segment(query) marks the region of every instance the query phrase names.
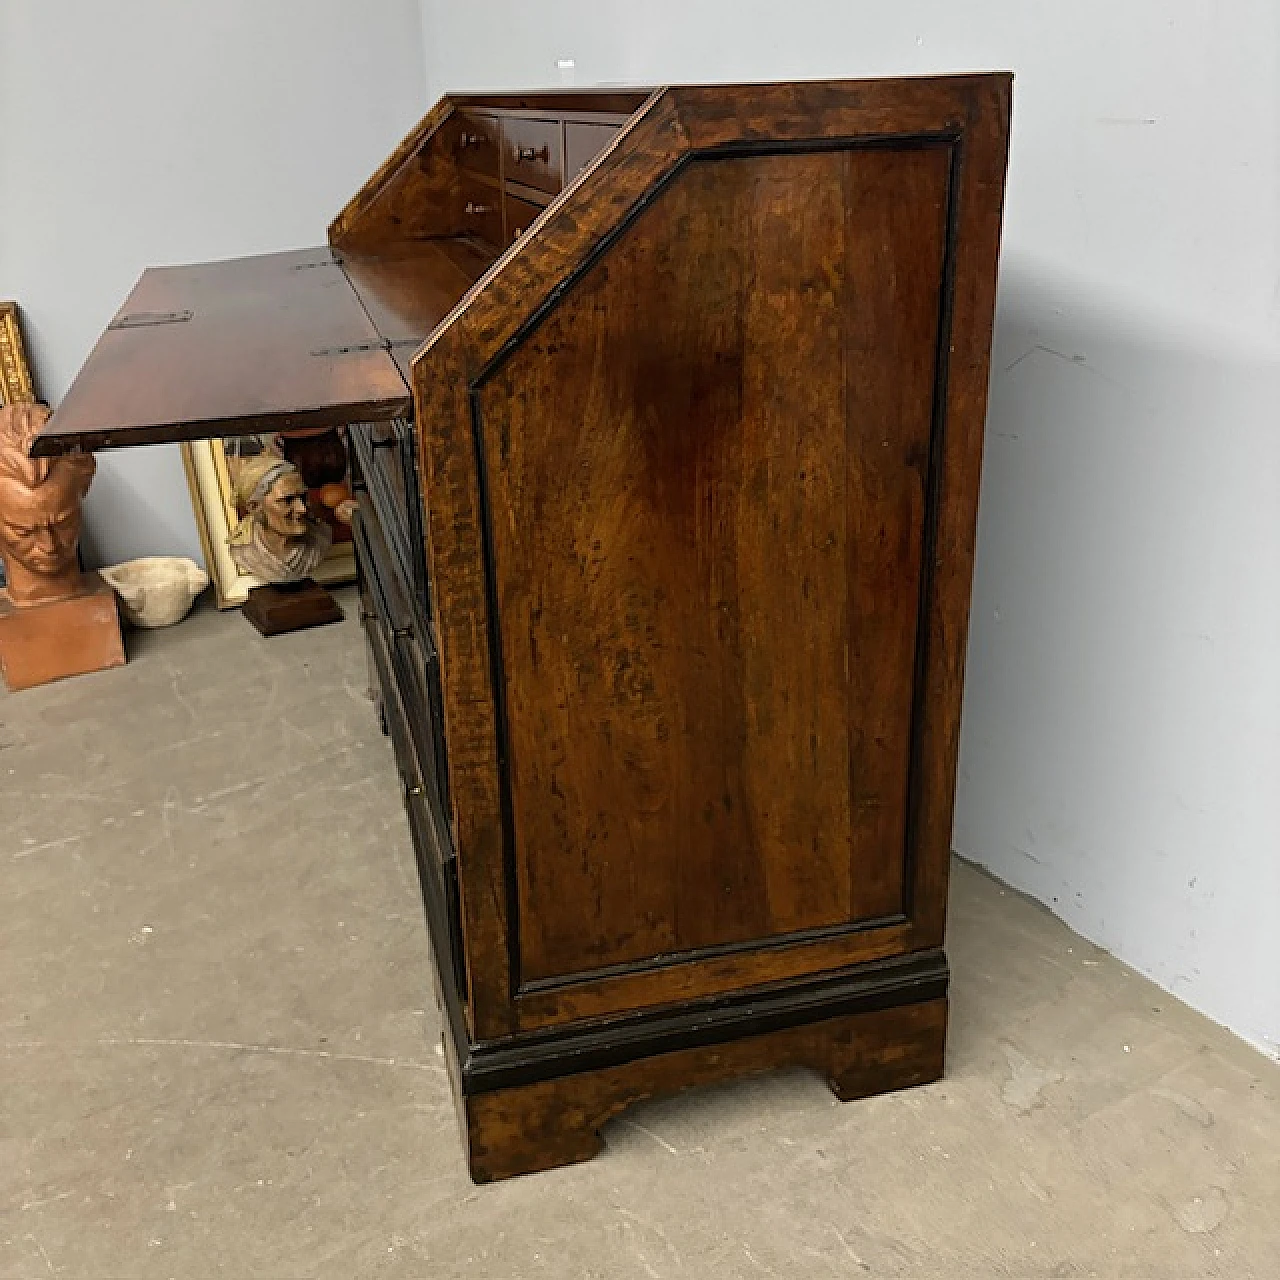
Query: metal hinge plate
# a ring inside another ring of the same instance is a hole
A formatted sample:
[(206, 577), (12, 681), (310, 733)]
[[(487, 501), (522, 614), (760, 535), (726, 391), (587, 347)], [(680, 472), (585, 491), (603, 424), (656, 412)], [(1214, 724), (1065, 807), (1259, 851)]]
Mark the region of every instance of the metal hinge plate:
[(382, 340), (342, 346), (313, 349), (311, 355), (318, 357), (330, 357), (379, 350), (390, 351), (399, 348), (410, 346), (415, 347), (419, 345), (419, 339), (402, 339), (394, 341)]
[(185, 322), (192, 319), (193, 313), (190, 309), (170, 312), (138, 312), (119, 317), (107, 327), (112, 330)]

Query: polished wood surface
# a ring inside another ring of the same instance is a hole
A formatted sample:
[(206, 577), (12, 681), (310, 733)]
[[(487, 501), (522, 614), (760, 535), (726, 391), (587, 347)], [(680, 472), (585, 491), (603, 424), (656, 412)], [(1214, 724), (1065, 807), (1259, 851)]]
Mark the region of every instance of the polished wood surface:
[(842, 1102), (932, 1082), (943, 1074), (946, 1001), (936, 1001), (823, 1021), (710, 1047), (693, 1048), (512, 1089), (498, 1089), (467, 1098), (461, 1119), (472, 1175), (480, 1183), (589, 1160), (603, 1148), (602, 1126), (634, 1103), (729, 1079), (749, 1077), (784, 1067), (805, 1066), (822, 1075)]
[(619, 132), (617, 125), (579, 121), (565, 121), (565, 176), (566, 184), (576, 178), (599, 153), (612, 142)]
[[(522, 981), (562, 977), (668, 953), (902, 915), (915, 631), (950, 154), (942, 147), (908, 152), (852, 151), (736, 159), (689, 169), (478, 393), (506, 695)], [(591, 373), (609, 368), (607, 397)]]
[(342, 621), (344, 617), (343, 610), (331, 593), (309, 578), (295, 583), (264, 585), (250, 589), (240, 612), (264, 638)]
[(503, 174), (505, 179), (552, 193), (558, 192), (563, 184), (563, 122), (558, 118), (531, 118), (511, 117), (503, 122)]
[(86, 450), (145, 443), (330, 425), (400, 416), (410, 410), (406, 384), (329, 248), (273, 254), (199, 266), (151, 269), (142, 277), (42, 432), (37, 453), (52, 454), (69, 445)]
[(490, 266), (495, 253), (477, 241), (463, 239), (425, 242), (386, 256), (344, 255), (343, 269), (376, 329), (389, 345), (390, 355), (406, 378), (411, 379), (411, 362), (416, 350)]
[[(275, 303), (298, 296), (292, 278), (263, 293), (275, 326), (234, 348), (214, 325), (220, 384), (209, 370), (169, 433), (194, 433), (238, 379), (263, 422), (289, 421), (299, 353), (338, 310), (369, 338), (362, 378), (313, 397), (312, 414), (345, 413), (352, 432), (362, 615), (412, 831), (473, 1176), (483, 1180), (587, 1157), (605, 1119), (636, 1098), (794, 1062), (818, 1067), (846, 1096), (933, 1079), (941, 1071), (948, 981), (943, 945), (952, 807), (1012, 79), (1000, 74), (902, 80), (453, 95), (436, 105), (333, 221), (324, 275), (332, 290), (305, 320)], [(176, 341), (152, 325), (131, 358), (136, 369)], [(48, 448), (83, 446), (95, 397), (85, 395), (79, 423)], [(392, 373), (412, 390), (412, 405), (385, 392)]]
[[(414, 361), (424, 477), (466, 936), (471, 1032), (481, 1039), (722, 992), (941, 944), (986, 367), (991, 328), (1008, 116), (1007, 76), (789, 87), (767, 113), (757, 109), (757, 87), (663, 92), (496, 266)], [(833, 795), (793, 773), (803, 744), (778, 733), (778, 794), (747, 831), (740, 799), (761, 792), (769, 748), (743, 695), (751, 668), (807, 674), (791, 650), (831, 663), (822, 610), (843, 596), (840, 672), (819, 712), (819, 776), (846, 778)], [(731, 673), (714, 672), (699, 725), (715, 725), (704, 762), (671, 740), (687, 719), (700, 653), (672, 663), (688, 620), (703, 649), (735, 620), (741, 637)], [(629, 246), (667, 208), (678, 233), (697, 235), (698, 217), (720, 228), (720, 266), (683, 295), (672, 290), (691, 268), (676, 246), (645, 242), (649, 270), (628, 269)], [(760, 363), (759, 415), (741, 411), (751, 387), (716, 326), (746, 323), (724, 297), (736, 271), (774, 296), (775, 310), (751, 329)], [(771, 490), (779, 547), (759, 533), (745, 547), (709, 540), (755, 500), (749, 474), (717, 431), (794, 481)], [(680, 477), (704, 476), (714, 503), (702, 512), (706, 558), (671, 556)], [(823, 478), (843, 485), (840, 570), (821, 579), (823, 601), (804, 599), (804, 555), (817, 564), (838, 494), (801, 502)], [(619, 573), (615, 585), (671, 571), (655, 640), (643, 634), (652, 603), (590, 594), (601, 565)], [(765, 220), (770, 206), (846, 212), (847, 257), (822, 257), (820, 240), (842, 216), (816, 219), (788, 257), (785, 219)], [(780, 387), (776, 420), (828, 423), (819, 465), (783, 470), (789, 449), (808, 443), (799, 422), (772, 457), (767, 428), (772, 386)], [(838, 814), (807, 861), (782, 832), (794, 792), (797, 815), (808, 792)], [(731, 173), (762, 175), (744, 199), (779, 251), (758, 282), (750, 275), (752, 218), (733, 215)], [(530, 635), (566, 592), (583, 609), (538, 651), (560, 696), (534, 688)], [(627, 663), (650, 644), (662, 683), (603, 679), (622, 663), (608, 642), (635, 617)], [(548, 856), (555, 881), (577, 886), (585, 953), (572, 957), (563, 903), (544, 918)], [(850, 859), (845, 916), (806, 907), (841, 856)], [(603, 749), (602, 707), (614, 734), (634, 716), (638, 690), (650, 699), (624, 747), (636, 756), (632, 770)], [(750, 634), (752, 572), (790, 603)], [(696, 814), (710, 833), (682, 883), (662, 849), (693, 844), (688, 815)], [(732, 818), (719, 782), (735, 740), (749, 744), (750, 776), (737, 769)], [(557, 461), (508, 484), (506, 467), (534, 442)], [(485, 407), (509, 387), (510, 443)], [(708, 931), (683, 923), (700, 876)], [(704, 173), (727, 185), (695, 216), (681, 201), (716, 190)], [(571, 838), (559, 860), (550, 852), (557, 809)], [(549, 516), (562, 545), (528, 551)], [(692, 758), (692, 778), (647, 769)], [(627, 342), (611, 340), (614, 313), (631, 323)], [(683, 430), (661, 431), (663, 396)], [(721, 857), (731, 865), (728, 895), (713, 874)], [(690, 563), (704, 573), (701, 598), (688, 587)], [(596, 893), (612, 923), (595, 932)], [(825, 409), (843, 404), (843, 439)], [(713, 144), (695, 153), (687, 139), (700, 130)], [(637, 908), (626, 918), (623, 883), (632, 886)], [(831, 308), (826, 330), (806, 313)], [(768, 868), (778, 866), (775, 917)], [(571, 781), (575, 805), (555, 798)]]

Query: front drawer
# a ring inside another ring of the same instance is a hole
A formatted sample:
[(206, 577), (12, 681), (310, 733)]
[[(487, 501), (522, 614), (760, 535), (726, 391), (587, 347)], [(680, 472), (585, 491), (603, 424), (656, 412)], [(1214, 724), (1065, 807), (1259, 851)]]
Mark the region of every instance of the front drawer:
[(503, 246), (501, 198), (499, 188), (464, 172), (461, 183), (463, 202), (463, 226), (466, 234), (475, 236), (496, 247)]
[(565, 126), (565, 183), (572, 182), (602, 150), (612, 142), (619, 132), (619, 126), (577, 121), (568, 121)]
[(554, 193), (561, 189), (563, 171), (562, 158), (561, 123), (557, 120), (507, 118), (503, 121), (504, 175), (506, 180)]
[(514, 243), (524, 235), (531, 224), (544, 210), (541, 206), (515, 196), (507, 192), (504, 196), (507, 235), (505, 244), (509, 245)]
[(364, 552), (365, 569), (377, 607), (394, 636), (407, 633), (413, 625), (412, 597), (390, 550), (379, 515), (367, 490), (358, 494), (358, 523), (354, 528), (357, 553)]
[(419, 598), (425, 578), (420, 569), (421, 554), (415, 556), (414, 531), (418, 526), (414, 507), (417, 501), (414, 477), (406, 468), (405, 441), (400, 432), (400, 422), (356, 426), (350, 431), (354, 446), (352, 475), (357, 492), (363, 490), (365, 497), (371, 499), (385, 540), (407, 593)]
[(501, 150), (501, 123), (499, 118), (471, 113), (460, 113), (460, 129), (456, 144), (458, 163), (464, 169), (498, 178), (500, 174)]
[(402, 462), (400, 438), (393, 422), (370, 423), (369, 433), (372, 463), (396, 509), (396, 518), (408, 529), (408, 495)]

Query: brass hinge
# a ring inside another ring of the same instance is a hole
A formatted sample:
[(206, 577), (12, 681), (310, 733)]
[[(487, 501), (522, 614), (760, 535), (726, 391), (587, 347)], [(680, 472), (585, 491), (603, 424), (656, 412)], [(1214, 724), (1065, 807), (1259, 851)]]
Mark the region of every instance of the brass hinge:
[(139, 312), (117, 317), (107, 328), (113, 330), (185, 322), (190, 320), (194, 314), (190, 309), (170, 312)]
[(319, 357), (328, 357), (379, 350), (388, 350), (388, 344), (384, 341), (375, 341), (352, 345), (313, 349), (311, 355)]
[(344, 258), (336, 251), (331, 251), (330, 257), (314, 261), (305, 261), (294, 265), (293, 270), (313, 269), (318, 267), (341, 266)]
[(318, 357), (329, 357), (380, 350), (389, 351), (402, 347), (419, 345), (419, 339), (402, 339), (394, 341), (380, 340), (342, 346), (313, 349), (311, 355)]

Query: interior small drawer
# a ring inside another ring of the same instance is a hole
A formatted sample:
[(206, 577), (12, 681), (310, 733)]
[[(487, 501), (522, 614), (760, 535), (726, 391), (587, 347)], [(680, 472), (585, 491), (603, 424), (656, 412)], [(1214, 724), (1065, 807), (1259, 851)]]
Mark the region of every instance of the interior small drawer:
[(620, 126), (580, 121), (567, 121), (565, 127), (565, 184), (572, 182), (578, 175), (618, 134)]
[(561, 123), (557, 120), (508, 118), (503, 121), (504, 176), (506, 180), (554, 193), (561, 189), (563, 175)]
[(506, 244), (510, 245), (520, 239), (527, 231), (532, 222), (543, 212), (543, 207), (539, 205), (515, 196), (508, 192), (504, 194), (507, 233)]
[(455, 146), (459, 165), (464, 169), (498, 178), (500, 174), (502, 130), (500, 118), (470, 113), (460, 113), (459, 122), (460, 126)]
[(496, 247), (503, 246), (501, 196), (499, 188), (480, 179), (463, 173), (462, 177), (463, 223), (465, 233), (479, 238)]

